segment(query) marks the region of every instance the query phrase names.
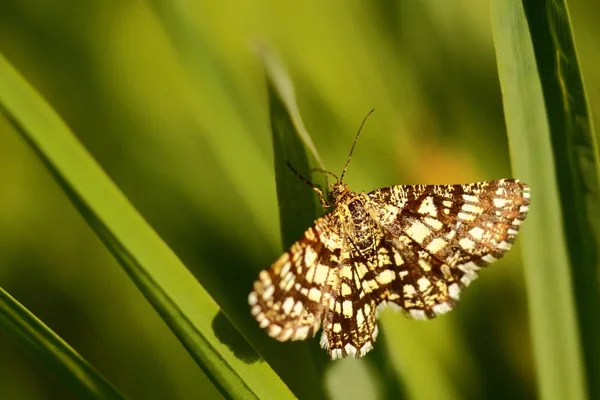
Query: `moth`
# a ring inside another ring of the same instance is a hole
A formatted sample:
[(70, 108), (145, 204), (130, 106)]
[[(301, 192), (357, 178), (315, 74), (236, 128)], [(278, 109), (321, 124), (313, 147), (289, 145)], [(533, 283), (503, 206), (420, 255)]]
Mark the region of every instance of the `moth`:
[(420, 320), (431, 319), (454, 309), (462, 291), (476, 279), (481, 268), (498, 260), (510, 249), (527, 214), (530, 200), (530, 190), (528, 185), (516, 179), (509, 179), (453, 185), (404, 185), (381, 188), (367, 193), (355, 193), (342, 181), (362, 127), (373, 109), (362, 122), (340, 178), (330, 185), (328, 196), (334, 203), (329, 204), (320, 189), (295, 172), (316, 191), (323, 206), (332, 209), (305, 231), (304, 235), (273, 263), (270, 268), (261, 272), (248, 299), (252, 314), (270, 336), (280, 341), (301, 340), (314, 336), (322, 325), (323, 330), (320, 343), (333, 360), (348, 356), (361, 357), (371, 350), (378, 334), (377, 312), (388, 305), (398, 307), (410, 318)]

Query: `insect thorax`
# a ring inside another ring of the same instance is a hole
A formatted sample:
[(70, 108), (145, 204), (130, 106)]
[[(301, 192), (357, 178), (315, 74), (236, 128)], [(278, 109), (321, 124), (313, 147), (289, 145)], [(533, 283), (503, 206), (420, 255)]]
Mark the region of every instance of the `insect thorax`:
[(340, 219), (341, 225), (348, 240), (352, 242), (352, 247), (356, 247), (359, 252), (367, 252), (374, 247), (377, 235), (374, 234), (377, 229), (377, 224), (368, 211), (368, 197), (363, 193), (358, 193), (348, 190), (342, 196), (342, 201), (338, 203), (335, 211)]
[(352, 200), (353, 198), (357, 197), (357, 193), (350, 190), (346, 184), (339, 182), (335, 182), (337, 183), (330, 184), (329, 196), (334, 202), (338, 206), (342, 205), (342, 204)]

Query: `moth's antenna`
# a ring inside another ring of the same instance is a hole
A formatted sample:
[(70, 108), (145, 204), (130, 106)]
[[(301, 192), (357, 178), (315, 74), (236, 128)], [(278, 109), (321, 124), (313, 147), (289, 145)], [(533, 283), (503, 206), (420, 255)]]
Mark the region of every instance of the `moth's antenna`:
[(340, 179), (333, 173), (329, 171), (319, 168), (312, 168), (311, 171), (314, 172), (319, 172), (325, 174), (327, 174), (333, 176), (336, 180), (336, 181)]
[(299, 173), (295, 170), (289, 162), (285, 162), (290, 170), (299, 178), (314, 190), (317, 194), (319, 198), (321, 205), (325, 208), (327, 208), (331, 207), (327, 202), (323, 193), (316, 185)]
[(345, 166), (341, 175), (339, 182), (341, 183), (343, 180), (344, 175), (349, 165), (354, 149), (361, 131), (367, 119), (375, 110), (376, 109), (372, 109), (365, 117), (362, 122), (360, 126), (352, 146)]

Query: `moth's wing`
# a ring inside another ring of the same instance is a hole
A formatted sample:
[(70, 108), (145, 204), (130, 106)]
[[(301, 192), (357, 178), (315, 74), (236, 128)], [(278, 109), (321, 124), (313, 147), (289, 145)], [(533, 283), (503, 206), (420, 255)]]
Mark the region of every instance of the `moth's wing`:
[(373, 217), (386, 234), (386, 245), (380, 246), (386, 254), (380, 270), (396, 271), (378, 284), (377, 295), (401, 306), (411, 318), (422, 319), (431, 318), (449, 311), (454, 305), (461, 291), (475, 279), (480, 268), (499, 259), (510, 248), (527, 213), (530, 197), (529, 186), (517, 180), (506, 179), (502, 180), (460, 185), (431, 185), (397, 186), (375, 190), (368, 194)]
[(378, 299), (378, 306), (394, 305), (399, 306), (409, 318), (418, 319), (429, 319), (448, 312), (453, 309), (463, 288), (476, 276), (469, 276), (468, 281), (465, 272), (457, 268), (450, 267), (421, 249), (419, 245), (409, 241), (404, 243), (401, 239), (395, 242), (386, 240), (380, 248), (386, 254), (379, 257), (380, 266), (374, 280), (372, 296)]
[[(338, 270), (339, 280), (339, 286), (337, 291), (331, 299), (325, 312), (321, 342), (321, 346), (328, 351), (332, 359), (343, 358), (347, 356), (361, 357), (371, 350), (378, 333), (376, 321), (376, 302), (371, 295), (371, 287), (364, 285), (373, 274), (372, 265), (369, 258), (357, 251), (350, 241), (346, 240), (343, 244), (340, 266)], [(372, 234), (379, 236), (377, 231)], [(375, 242), (380, 241), (378, 236)]]
[(303, 236), (268, 269), (261, 272), (248, 299), (252, 313), (261, 327), (266, 329), (269, 335), (280, 341), (301, 340), (313, 336), (320, 327), (325, 307), (338, 285), (338, 278), (335, 270), (339, 262), (342, 238), (334, 214), (328, 214), (316, 220)]

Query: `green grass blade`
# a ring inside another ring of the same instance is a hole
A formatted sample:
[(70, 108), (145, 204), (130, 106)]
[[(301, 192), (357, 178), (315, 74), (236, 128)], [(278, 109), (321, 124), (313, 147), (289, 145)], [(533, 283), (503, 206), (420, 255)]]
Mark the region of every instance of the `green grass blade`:
[[(521, 1), (517, 0), (507, 1), (493, 0), (491, 9), (494, 37), (512, 160), (516, 176), (531, 184), (532, 198), (529, 216), (522, 233), (523, 252), (530, 307), (530, 316), (541, 399), (586, 399), (585, 377), (571, 268), (580, 268), (570, 256), (568, 236), (574, 227), (566, 222), (573, 211), (565, 208), (568, 204), (561, 204), (561, 192), (565, 187), (556, 181), (566, 172), (578, 177), (581, 173), (573, 163), (564, 163), (565, 159), (555, 156), (556, 152), (566, 152), (573, 156), (573, 148), (558, 148), (552, 133), (560, 129), (556, 119), (549, 117), (554, 110), (548, 107), (556, 94), (548, 90), (547, 81), (541, 80), (535, 53), (534, 46), (547, 46), (547, 38), (536, 36), (532, 39), (526, 14)], [(571, 92), (573, 88), (564, 88), (585, 104), (583, 91)], [(587, 169), (586, 176), (597, 183), (596, 173), (593, 167)], [(581, 187), (576, 187), (577, 194), (567, 193), (575, 198), (584, 199)], [(565, 61), (572, 65), (577, 65), (576, 57)], [(586, 152), (595, 152), (592, 146), (587, 146)], [(582, 285), (596, 285), (595, 279)], [(561, 135), (571, 135), (575, 132), (565, 131)], [(569, 32), (568, 25), (560, 28)], [(545, 49), (556, 49), (555, 44)], [(575, 226), (576, 231), (586, 226)], [(568, 82), (560, 80), (563, 85)]]
[[(271, 126), (279, 207), (280, 222), (283, 244), (286, 249), (301, 237), (304, 232), (323, 212), (322, 207), (317, 204), (315, 193), (290, 170), (288, 163), (303, 176), (314, 181), (326, 193), (323, 183), (323, 176), (312, 177), (311, 168), (318, 156), (308, 133), (304, 127), (295, 99), (293, 87), (282, 66), (272, 53), (263, 50), (262, 54), (266, 72)], [(313, 158), (309, 157), (303, 142), (311, 150)], [(322, 168), (322, 163), (318, 161), (318, 167)]]
[(579, 326), (587, 375), (589, 398), (600, 398), (600, 319), (597, 314), (600, 303), (600, 284), (597, 277), (600, 267), (600, 158), (575, 46), (567, 8), (564, 0), (546, 2), (545, 7), (525, 3), (525, 9), (535, 47), (534, 48), (548, 112), (562, 210), (572, 274)]
[(22, 346), (27, 349), (65, 382), (79, 398), (102, 399), (126, 399), (124, 395), (108, 381), (89, 363), (54, 332), (0, 287), (0, 328), (4, 330), (10, 335)]
[[(267, 72), (269, 90), (270, 112), (272, 130), (273, 134), (279, 136), (281, 139), (274, 137), (274, 142), (281, 141), (290, 141), (287, 149), (283, 148), (275, 148), (275, 156), (279, 157), (278, 150), (287, 150), (287, 154), (292, 155), (301, 148), (300, 152), (306, 154), (298, 141), (299, 138), (308, 150), (309, 150), (319, 169), (326, 169), (300, 115), (300, 111), (296, 102), (295, 91), (293, 85), (280, 61), (276, 57), (274, 53), (264, 47), (259, 51)], [(278, 162), (276, 158), (276, 168), (280, 166), (285, 166), (285, 159), (282, 164)], [(301, 158), (307, 158), (304, 154)], [(281, 155), (285, 156), (286, 152)]]
[[(302, 236), (304, 232), (323, 212), (321, 205), (317, 206), (315, 193), (291, 171), (287, 165), (288, 161), (300, 174), (312, 180), (310, 169), (315, 160), (309, 156), (302, 142), (298, 127), (303, 127), (299, 111), (294, 117), (292, 109), (298, 111), (293, 94), (293, 87), (282, 67), (271, 52), (263, 51), (262, 55), (265, 68), (274, 156), (274, 163), (282, 240), (284, 249), (289, 247)], [(327, 362), (326, 353), (320, 349), (316, 340), (312, 340), (302, 343), (311, 354), (314, 361), (313, 365), (304, 365), (305, 380), (313, 389), (313, 395), (323, 398), (327, 396), (323, 391), (321, 378)], [(323, 180), (316, 180), (317, 184)], [(308, 133), (304, 133), (308, 138)]]
[[(287, 248), (300, 238), (305, 230), (325, 211), (317, 199), (317, 195), (291, 171), (287, 164), (288, 162), (301, 174), (311, 180), (326, 194), (327, 180), (323, 173), (311, 173), (311, 167), (324, 168), (312, 140), (304, 125), (295, 97), (294, 88), (282, 64), (272, 52), (263, 47), (260, 51), (266, 73), (274, 157), (281, 232), (284, 248)], [(314, 366), (318, 376), (314, 378), (308, 375), (304, 378), (315, 387), (321, 387), (321, 378), (328, 374), (327, 369), (338, 367), (343, 363), (344, 382), (355, 378), (360, 379), (359, 386), (375, 387), (392, 398), (401, 398), (399, 385), (395, 382), (381, 382), (387, 377), (394, 374), (384, 351), (374, 351), (369, 360), (347, 360), (331, 363), (326, 352), (319, 347), (317, 339), (308, 340), (307, 346), (315, 361)], [(332, 399), (343, 398), (345, 391), (335, 392), (335, 383), (329, 378), (329, 394)], [(364, 369), (370, 362), (379, 373), (378, 379), (372, 379), (373, 375), (364, 375)], [(345, 383), (344, 390), (353, 387)], [(379, 347), (383, 348), (384, 343), (380, 343)], [(326, 397), (323, 392), (320, 397)]]
[[(221, 315), (218, 305), (132, 206), (54, 112), (8, 63), (2, 56), (0, 62), (0, 105), (7, 116), (45, 164), (89, 224), (96, 232), (149, 301), (159, 313), (199, 365), (224, 395), (229, 398), (294, 398), (287, 387), (267, 364), (256, 360), (256, 356), (239, 359), (231, 348), (223, 343), (213, 330), (215, 319)], [(246, 354), (257, 354), (229, 322), (228, 328), (223, 330), (227, 336), (235, 336)]]

